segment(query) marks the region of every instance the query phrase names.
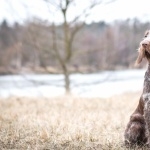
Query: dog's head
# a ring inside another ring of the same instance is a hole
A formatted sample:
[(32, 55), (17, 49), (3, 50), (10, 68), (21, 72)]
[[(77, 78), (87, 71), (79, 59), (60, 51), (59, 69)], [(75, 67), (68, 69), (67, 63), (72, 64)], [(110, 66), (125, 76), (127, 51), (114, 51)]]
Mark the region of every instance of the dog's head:
[(136, 63), (137, 64), (141, 63), (143, 58), (146, 58), (150, 63), (150, 30), (149, 30), (145, 32), (145, 35), (143, 39), (140, 43), (140, 45), (138, 51), (139, 54), (137, 58)]

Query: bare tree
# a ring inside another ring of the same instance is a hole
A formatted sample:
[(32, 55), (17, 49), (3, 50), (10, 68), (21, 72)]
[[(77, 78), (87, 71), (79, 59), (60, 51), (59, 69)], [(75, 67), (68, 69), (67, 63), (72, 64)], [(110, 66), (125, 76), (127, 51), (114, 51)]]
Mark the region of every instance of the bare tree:
[[(69, 65), (74, 54), (73, 45), (74, 41), (76, 40), (75, 37), (76, 35), (84, 25), (86, 20), (91, 13), (91, 10), (98, 5), (104, 3), (104, 1), (102, 0), (94, 0), (90, 1), (89, 6), (86, 7), (81, 13), (76, 15), (71, 21), (68, 21), (68, 10), (75, 4), (75, 0), (59, 0), (55, 1), (51, 0), (44, 0), (46, 3), (49, 9), (49, 10), (51, 14), (51, 9), (49, 8), (54, 7), (63, 17), (63, 21), (62, 25), (63, 31), (61, 38), (59, 34), (59, 37), (58, 34), (56, 30), (56, 22), (53, 22), (52, 29), (52, 47), (55, 58), (58, 60), (59, 64), (62, 69), (64, 75), (65, 87), (66, 93), (70, 93), (71, 89), (70, 88), (70, 80), (69, 75), (70, 77)], [(112, 1), (105, 1), (105, 3), (105, 4)], [(78, 10), (78, 8), (75, 9)]]

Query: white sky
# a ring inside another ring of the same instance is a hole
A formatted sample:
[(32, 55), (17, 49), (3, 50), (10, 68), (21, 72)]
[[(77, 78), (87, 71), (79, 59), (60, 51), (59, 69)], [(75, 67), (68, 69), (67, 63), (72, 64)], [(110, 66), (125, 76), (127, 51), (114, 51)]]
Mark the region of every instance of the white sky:
[[(93, 21), (102, 21), (111, 22), (115, 20), (121, 19), (122, 20), (129, 18), (138, 18), (143, 21), (150, 21), (150, 0), (116, 0), (116, 1), (107, 5), (102, 5), (98, 6), (91, 12), (91, 16), (87, 19), (88, 24), (89, 23)], [(11, 24), (14, 20), (21, 22), (25, 19), (31, 19), (33, 15), (34, 16), (39, 17), (45, 20), (52, 21), (61, 22), (62, 18), (61, 14), (53, 8), (52, 7), (50, 8), (51, 12), (49, 14), (48, 10), (47, 5), (40, 0), (0, 0), (0, 20), (1, 22), (3, 19), (7, 19)], [(89, 0), (76, 0), (77, 3), (73, 5), (75, 6), (70, 7), (68, 14), (68, 20), (70, 20), (78, 13), (82, 12), (82, 11), (88, 4)], [(55, 0), (55, 2), (57, 1), (59, 0)]]

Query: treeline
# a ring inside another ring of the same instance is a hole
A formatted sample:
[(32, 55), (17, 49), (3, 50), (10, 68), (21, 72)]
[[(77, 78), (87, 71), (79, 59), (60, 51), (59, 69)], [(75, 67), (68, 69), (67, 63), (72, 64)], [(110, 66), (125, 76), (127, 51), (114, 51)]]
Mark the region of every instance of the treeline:
[[(76, 36), (73, 42), (73, 54), (69, 66), (71, 72), (93, 72), (102, 70), (113, 69), (132, 68), (136, 59), (137, 55), (137, 49), (145, 31), (150, 28), (150, 23), (148, 22), (145, 23), (141, 22), (137, 19), (132, 19), (134, 20), (117, 21), (110, 24), (103, 22), (93, 23), (89, 24), (85, 24), (80, 30)], [(61, 50), (63, 42), (62, 31), (63, 25), (55, 25), (55, 35), (54, 32), (54, 24), (50, 24), (36, 19), (29, 21), (22, 25), (17, 23), (10, 26), (5, 19), (0, 25), (0, 74), (18, 73), (25, 72), (46, 72), (57, 73), (61, 72), (61, 69), (53, 51), (54, 42), (55, 43), (60, 53), (64, 52)]]

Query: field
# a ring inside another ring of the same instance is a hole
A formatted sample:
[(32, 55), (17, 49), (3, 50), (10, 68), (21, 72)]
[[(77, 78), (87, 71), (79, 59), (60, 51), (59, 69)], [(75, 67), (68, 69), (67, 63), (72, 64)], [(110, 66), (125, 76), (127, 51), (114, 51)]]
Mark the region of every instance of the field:
[(81, 150), (124, 150), (126, 149), (123, 144), (123, 134), (130, 115), (133, 111), (137, 105), (140, 93), (126, 93), (126, 94), (118, 96), (113, 97), (108, 99), (99, 99), (101, 98), (88, 99), (73, 97), (62, 97), (50, 99), (40, 99), (18, 98), (14, 97), (0, 100), (0, 149), (3, 150), (13, 149), (14, 150)]

